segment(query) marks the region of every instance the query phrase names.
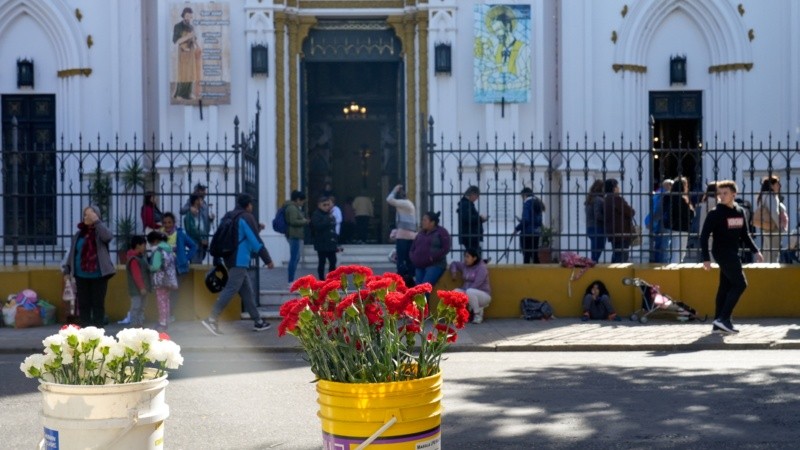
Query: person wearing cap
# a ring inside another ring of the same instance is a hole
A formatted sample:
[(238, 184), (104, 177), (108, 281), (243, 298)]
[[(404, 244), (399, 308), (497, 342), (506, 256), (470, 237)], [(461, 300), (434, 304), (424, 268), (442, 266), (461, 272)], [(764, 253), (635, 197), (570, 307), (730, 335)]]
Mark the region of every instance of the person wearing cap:
[(274, 265), (269, 253), (259, 235), (260, 226), (252, 213), (253, 209), (253, 198), (247, 194), (238, 194), (236, 202), (236, 207), (225, 215), (221, 221), (234, 220), (238, 221), (238, 246), (236, 251), (224, 258), (224, 262), (228, 269), (228, 281), (212, 308), (211, 314), (201, 322), (212, 334), (217, 335), (221, 334), (218, 324), (218, 318), (235, 294), (239, 293), (244, 307), (254, 322), (253, 331), (263, 331), (269, 329), (271, 324), (262, 319), (254, 301), (254, 294), (249, 274), (249, 268), (252, 254), (257, 254), (268, 268), (272, 269)]
[(526, 187), (521, 190), (520, 194), (523, 200), (523, 206), (522, 217), (515, 229), (515, 233), (520, 233), (520, 244), (523, 255), (523, 262), (526, 264), (532, 263), (536, 264), (540, 263), (538, 255), (539, 240), (543, 223), (543, 214), (545, 210), (545, 206), (539, 198), (533, 195), (533, 189)]

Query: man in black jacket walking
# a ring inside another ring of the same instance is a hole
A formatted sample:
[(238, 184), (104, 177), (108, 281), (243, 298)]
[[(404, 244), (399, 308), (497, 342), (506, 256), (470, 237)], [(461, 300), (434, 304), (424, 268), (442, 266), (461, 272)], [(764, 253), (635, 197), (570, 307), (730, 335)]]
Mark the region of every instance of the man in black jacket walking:
[(712, 331), (720, 331), (728, 333), (738, 333), (731, 321), (732, 312), (747, 285), (739, 255), (740, 241), (755, 254), (757, 262), (763, 262), (763, 257), (749, 233), (747, 216), (743, 209), (735, 202), (737, 187), (735, 182), (731, 180), (717, 182), (718, 205), (708, 213), (703, 225), (700, 239), (704, 270), (710, 270), (711, 266), (708, 244), (709, 237), (713, 235), (713, 240), (711, 252), (720, 268), (720, 280), (716, 298), (716, 308)]

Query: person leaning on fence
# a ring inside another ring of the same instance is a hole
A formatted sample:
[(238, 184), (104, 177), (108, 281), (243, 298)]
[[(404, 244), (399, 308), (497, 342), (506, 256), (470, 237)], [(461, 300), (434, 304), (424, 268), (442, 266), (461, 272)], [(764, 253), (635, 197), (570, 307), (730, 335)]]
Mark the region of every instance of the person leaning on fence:
[(152, 191), (147, 191), (144, 195), (143, 205), (142, 206), (140, 212), (141, 217), (144, 227), (145, 234), (161, 228), (162, 224), (163, 213), (159, 210), (156, 194)]
[(140, 235), (136, 235), (131, 237), (127, 254), (126, 268), (128, 291), (130, 297), (131, 303), (129, 315), (129, 323), (132, 328), (139, 328), (143, 326), (145, 318), (144, 311), (146, 297), (151, 288), (152, 283), (146, 251), (147, 241), (145, 237)]
[(645, 224), (650, 230), (652, 234), (652, 246), (653, 250), (651, 262), (660, 263), (671, 263), (671, 258), (670, 250), (671, 246), (671, 236), (665, 229), (665, 224), (668, 219), (663, 207), (663, 199), (671, 190), (674, 183), (672, 179), (665, 179), (657, 190), (653, 194), (653, 200), (651, 213), (645, 219)]
[(596, 320), (602, 320), (619, 321), (620, 319), (616, 313), (611, 301), (610, 295), (606, 287), (603, 282), (599, 280), (594, 280), (587, 288), (582, 303), (583, 313), (581, 317), (581, 321)]
[[(709, 212), (703, 225), (700, 237), (700, 241), (704, 270), (710, 270), (711, 266), (710, 256), (713, 255), (719, 267), (720, 275), (718, 288), (715, 301), (715, 313), (712, 330), (730, 333), (738, 333), (731, 321), (733, 311), (747, 285), (739, 254), (741, 242), (754, 253), (757, 262), (763, 262), (763, 256), (751, 237), (746, 213), (735, 201), (737, 189), (736, 183), (730, 179), (717, 182), (717, 194), (719, 202), (715, 208)], [(709, 239), (713, 236), (713, 245), (709, 253)]]
[(99, 208), (92, 206), (88, 206), (83, 209), (83, 219), (78, 225), (78, 231), (73, 236), (67, 257), (62, 267), (62, 271), (65, 277), (74, 276), (77, 290), (76, 294), (79, 311), (80, 325), (101, 327), (105, 326), (105, 299), (107, 291), (108, 280), (114, 275), (116, 270), (110, 256), (109, 245), (114, 236), (102, 220)]
[(676, 259), (678, 263), (684, 262), (687, 252), (689, 234), (691, 230), (691, 224), (695, 214), (695, 210), (689, 197), (689, 180), (685, 177), (679, 177), (674, 180), (673, 185), (669, 194), (665, 194), (662, 200), (663, 207), (668, 219), (664, 226), (671, 231), (672, 246), (671, 250), (671, 254), (678, 254)]
[(515, 228), (515, 233), (520, 233), (520, 247), (523, 254), (523, 264), (533, 263), (538, 265), (539, 261), (538, 252), (541, 231), (543, 224), (543, 214), (545, 210), (545, 206), (541, 200), (534, 195), (531, 188), (525, 187), (520, 193), (523, 200), (522, 218)]
[(604, 217), (604, 231), (609, 241), (612, 245), (612, 263), (619, 263), (628, 262), (629, 258), (629, 248), (632, 242), (633, 222), (635, 211), (624, 199), (620, 193), (619, 182), (615, 179), (606, 179), (604, 187), (605, 192), (603, 213)]
[(197, 245), (196, 251), (189, 261), (194, 264), (201, 264), (205, 258), (205, 255), (208, 248), (209, 238), (209, 230), (206, 224), (202, 219), (200, 215), (200, 210), (204, 201), (202, 197), (193, 193), (190, 197), (190, 207), (187, 213), (184, 214), (183, 219), (184, 228), (186, 233)]
[(463, 282), (460, 288), (455, 289), (455, 291), (464, 292), (468, 297), (469, 308), (473, 314), (472, 323), (478, 324), (483, 322), (484, 314), (484, 309), (491, 303), (491, 291), (488, 274), (488, 269), (485, 262), (481, 258), (480, 252), (476, 249), (471, 248), (464, 251), (464, 262), (456, 261), (451, 262), (449, 269), (453, 280), (456, 280), (456, 273), (461, 273), (461, 277)]
[(274, 265), (269, 253), (259, 235), (261, 227), (253, 215), (253, 201), (251, 196), (247, 194), (238, 194), (236, 201), (236, 208), (228, 212), (223, 220), (238, 218), (237, 236), (238, 244), (235, 251), (224, 258), (224, 262), (228, 269), (228, 281), (213, 306), (210, 316), (201, 322), (212, 334), (217, 335), (221, 334), (218, 323), (219, 316), (234, 296), (238, 292), (244, 307), (254, 322), (253, 331), (263, 331), (269, 329), (271, 325), (262, 319), (254, 301), (254, 294), (249, 274), (249, 268), (252, 255), (256, 253), (268, 268), (273, 269)]
[(781, 200), (780, 190), (781, 186), (779, 177), (773, 175), (763, 178), (761, 188), (756, 203), (756, 211), (753, 216), (761, 220), (754, 220), (754, 225), (762, 231), (762, 247), (766, 262), (775, 263), (780, 262), (781, 239), (788, 231), (788, 216), (786, 206)]
[(480, 189), (476, 186), (469, 186), (460, 200), (456, 210), (459, 220), (459, 243), (465, 248), (474, 248), (480, 250), (484, 232), (483, 223), (487, 221), (488, 217), (480, 214), (474, 205), (480, 195)]
[(451, 248), (451, 238), (449, 232), (439, 224), (440, 213), (429, 211), (422, 216), (421, 228), (412, 244), (410, 251), (410, 258), (415, 268), (415, 280), (417, 284), (428, 283), (435, 285), (447, 267), (446, 257)]
[(586, 231), (590, 246), (591, 252), (591, 259), (598, 263), (605, 248), (606, 240), (604, 234), (604, 200), (603, 196), (604, 184), (603, 180), (594, 180), (594, 182), (590, 188), (584, 203), (584, 207), (586, 216)]

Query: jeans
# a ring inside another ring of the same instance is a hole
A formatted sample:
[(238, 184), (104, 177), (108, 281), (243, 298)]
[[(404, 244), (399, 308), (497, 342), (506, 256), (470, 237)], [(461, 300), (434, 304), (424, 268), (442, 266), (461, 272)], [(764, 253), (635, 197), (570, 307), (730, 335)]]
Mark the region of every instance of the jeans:
[(288, 282), (292, 283), (295, 279), (297, 266), (298, 266), (300, 257), (300, 249), (302, 240), (298, 238), (290, 238), (286, 237), (290, 248), (290, 258), (288, 264)]
[(588, 226), (586, 230), (587, 236), (588, 237), (591, 251), (591, 259), (597, 263), (604, 252), (606, 240), (602, 229), (598, 227), (594, 226)]
[(437, 266), (430, 266), (425, 268), (417, 268), (415, 272), (415, 280), (417, 284), (430, 283), (433, 287), (445, 271), (445, 267)]
[(233, 267), (228, 269), (229, 279), (212, 308), (211, 319), (216, 321), (222, 312), (232, 299), (234, 295), (238, 292), (241, 298), (244, 307), (256, 324), (260, 322), (260, 314), (254, 301), (254, 294), (249, 275), (249, 269), (241, 267)]
[(520, 236), (521, 242), (521, 248), (523, 256), (523, 264), (540, 264), (538, 253), (540, 235), (528, 235), (524, 234)]
[(671, 233), (659, 231), (652, 234), (653, 246), (652, 262), (659, 263), (672, 263), (672, 256), (670, 251), (672, 243)]

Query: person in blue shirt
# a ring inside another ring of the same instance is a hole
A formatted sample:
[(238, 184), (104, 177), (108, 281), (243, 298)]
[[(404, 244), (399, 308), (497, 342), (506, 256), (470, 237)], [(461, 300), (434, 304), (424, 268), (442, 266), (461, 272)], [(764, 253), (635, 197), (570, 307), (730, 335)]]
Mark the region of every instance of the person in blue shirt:
[(263, 229), (263, 225), (257, 223), (252, 213), (253, 209), (253, 201), (251, 196), (247, 194), (239, 194), (237, 198), (235, 208), (224, 216), (222, 221), (233, 220), (238, 221), (238, 230), (237, 237), (238, 243), (237, 250), (224, 258), (224, 262), (228, 269), (229, 279), (212, 308), (210, 316), (201, 322), (212, 334), (217, 335), (221, 334), (218, 324), (218, 317), (238, 291), (244, 307), (254, 322), (253, 331), (263, 331), (269, 329), (271, 324), (262, 319), (254, 301), (254, 294), (248, 270), (252, 254), (257, 254), (269, 269), (275, 268), (273, 262), (259, 234), (260, 229)]

